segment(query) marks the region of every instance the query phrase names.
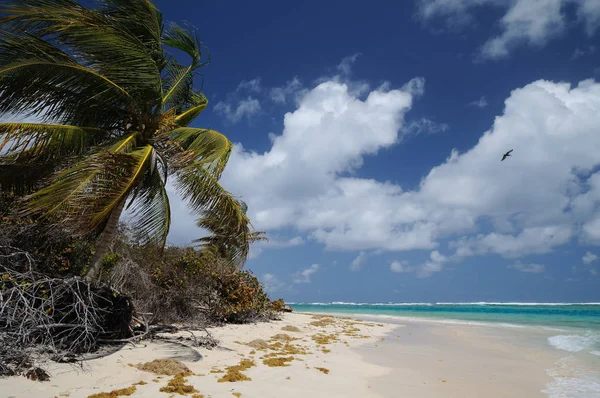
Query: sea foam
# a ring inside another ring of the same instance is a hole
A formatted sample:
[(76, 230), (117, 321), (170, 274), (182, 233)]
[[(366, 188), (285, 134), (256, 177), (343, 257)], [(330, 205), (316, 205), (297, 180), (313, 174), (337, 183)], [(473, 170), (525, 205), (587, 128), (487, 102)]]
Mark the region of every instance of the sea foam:
[(553, 336), (548, 338), (548, 342), (554, 347), (562, 350), (575, 353), (585, 350), (590, 350), (591, 353), (600, 347), (600, 333), (589, 331), (581, 334), (559, 335)]
[(546, 389), (542, 391), (547, 394), (549, 398), (598, 398), (600, 395), (600, 375), (588, 366), (583, 366), (574, 356), (569, 356), (561, 359), (554, 365), (552, 369), (548, 369), (547, 372), (554, 380), (546, 385)]

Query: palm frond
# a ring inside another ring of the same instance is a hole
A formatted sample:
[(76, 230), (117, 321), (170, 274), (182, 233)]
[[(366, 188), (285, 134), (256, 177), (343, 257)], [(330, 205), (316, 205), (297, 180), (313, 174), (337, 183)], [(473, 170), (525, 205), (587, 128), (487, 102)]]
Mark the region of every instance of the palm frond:
[(174, 61), (171, 61), (166, 68), (166, 75), (163, 80), (165, 83), (165, 87), (163, 87), (163, 92), (162, 105), (168, 108), (175, 108), (184, 103), (190, 96), (193, 88), (194, 72), (193, 64), (187, 67), (180, 65)]
[(166, 45), (183, 51), (191, 57), (194, 65), (200, 62), (203, 46), (198, 35), (197, 31), (189, 29), (188, 32), (175, 23), (170, 23), (163, 33), (163, 43)]
[(193, 94), (189, 101), (189, 106), (182, 110), (180, 114), (176, 116), (175, 121), (179, 126), (184, 127), (188, 126), (206, 107), (208, 103), (208, 101), (204, 95), (200, 93), (193, 93)]
[(121, 27), (127, 30), (145, 44), (149, 52), (156, 56), (160, 56), (162, 51), (161, 46), (161, 37), (163, 28), (162, 21), (162, 14), (150, 0), (101, 0), (105, 6), (102, 11), (107, 16), (118, 23)]
[(116, 126), (123, 120), (125, 113), (122, 106), (129, 101), (129, 94), (121, 87), (114, 82), (86, 67), (70, 63), (58, 63), (34, 60), (18, 62), (0, 68), (0, 114), (18, 114), (24, 116), (41, 115), (44, 121), (58, 121), (67, 124), (94, 126)]
[(51, 35), (52, 39), (61, 45), (69, 48), (71, 53), (78, 54), (79, 60), (126, 89), (131, 94), (137, 96), (144, 94), (147, 100), (149, 93), (154, 92), (156, 98), (160, 99), (160, 73), (156, 63), (140, 39), (114, 22), (99, 10), (88, 9), (71, 0), (28, 0), (25, 5), (22, 1), (12, 0), (0, 10), (8, 15), (4, 19), (6, 26), (42, 37)]
[(26, 202), (24, 208), (23, 214), (41, 214), (45, 216), (55, 216), (59, 219), (68, 222), (77, 230), (84, 233), (89, 232), (106, 222), (111, 213), (127, 196), (139, 182), (144, 173), (153, 150), (150, 145), (128, 153), (113, 153), (106, 151), (102, 151), (79, 162), (73, 166), (58, 173), (46, 187), (25, 198)]
[(37, 157), (42, 157), (46, 160), (67, 155), (80, 155), (92, 146), (97, 145), (108, 136), (107, 132), (97, 128), (82, 127), (66, 125), (10, 122), (6, 123), (0, 122), (0, 152), (5, 151), (6, 156), (14, 155), (18, 156), (27, 152), (30, 161)]
[(226, 165), (233, 147), (233, 144), (222, 134), (214, 130), (184, 127), (173, 129), (168, 133), (166, 139), (180, 148), (179, 152), (175, 151), (172, 154), (171, 161), (175, 168), (180, 168), (192, 164), (203, 164), (203, 167), (219, 179)]
[(245, 214), (240, 203), (228, 192), (220, 186), (216, 177), (201, 164), (194, 164), (179, 171), (176, 175), (177, 179), (176, 186), (183, 198), (187, 199), (190, 208), (199, 216), (198, 225), (209, 230), (214, 235), (223, 237), (229, 243), (230, 259), (236, 266), (241, 268), (247, 257), (249, 249), (248, 238), (250, 234), (249, 220)]
[(140, 186), (140, 191), (136, 196), (131, 205), (135, 210), (132, 215), (132, 226), (138, 238), (142, 241), (154, 244), (162, 248), (165, 246), (170, 227), (171, 215), (169, 200), (164, 181), (158, 172), (149, 172)]
[(66, 53), (47, 41), (28, 33), (24, 32), (18, 34), (8, 31), (0, 31), (0, 67), (25, 61), (31, 61), (35, 60), (56, 63), (64, 63), (77, 64), (76, 60)]

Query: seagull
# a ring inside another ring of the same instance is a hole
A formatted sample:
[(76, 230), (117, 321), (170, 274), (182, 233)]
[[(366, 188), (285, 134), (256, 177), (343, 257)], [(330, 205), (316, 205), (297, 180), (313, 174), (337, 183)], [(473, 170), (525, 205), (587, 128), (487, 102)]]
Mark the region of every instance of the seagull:
[(501, 160), (502, 161), (504, 161), (507, 157), (511, 156), (510, 153), (514, 150), (512, 149), (510, 150), (504, 154)]

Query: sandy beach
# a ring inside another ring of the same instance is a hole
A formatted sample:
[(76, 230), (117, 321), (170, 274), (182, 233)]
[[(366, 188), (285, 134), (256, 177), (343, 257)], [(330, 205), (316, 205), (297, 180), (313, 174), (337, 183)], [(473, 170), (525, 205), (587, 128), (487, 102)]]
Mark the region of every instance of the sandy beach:
[[(549, 380), (544, 370), (552, 366), (555, 357), (532, 346), (519, 344), (523, 336), (509, 337), (515, 333), (465, 325), (445, 325), (406, 321), (401, 325), (346, 318), (337, 318), (294, 313), (284, 315), (281, 321), (246, 325), (231, 325), (209, 330), (220, 342), (220, 347), (211, 350), (199, 349), (202, 358), (177, 345), (154, 342), (126, 346), (112, 355), (84, 362), (83, 368), (65, 364), (49, 363), (52, 380), (45, 382), (34, 382), (21, 377), (0, 379), (2, 397), (24, 398), (81, 397), (121, 390), (131, 396), (156, 397), (186, 396), (195, 397), (400, 397), (528, 397), (545, 396), (541, 391)], [(167, 358), (179, 359), (191, 371), (183, 380), (138, 369), (134, 365)], [(118, 397), (114, 394), (97, 397)]]

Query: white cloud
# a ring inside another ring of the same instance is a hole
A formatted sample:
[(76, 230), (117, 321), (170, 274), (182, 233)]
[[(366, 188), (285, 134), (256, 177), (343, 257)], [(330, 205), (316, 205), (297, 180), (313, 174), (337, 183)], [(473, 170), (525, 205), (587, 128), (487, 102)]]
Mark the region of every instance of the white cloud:
[(417, 277), (422, 278), (430, 277), (433, 273), (442, 272), (444, 264), (451, 260), (439, 252), (440, 251), (435, 250), (430, 253), (429, 260), (422, 264), (411, 267), (407, 261), (393, 261), (390, 266), (390, 271), (398, 273), (415, 273)]
[(587, 265), (588, 265), (597, 260), (598, 258), (599, 257), (595, 254), (589, 251), (588, 250), (582, 258), (583, 263)]
[(542, 47), (552, 38), (561, 34), (565, 26), (565, 16), (562, 10), (563, 6), (563, 0), (516, 0), (511, 6), (500, 21), (503, 31), (500, 35), (488, 40), (481, 49), (481, 54), (484, 58), (493, 59), (505, 58), (513, 48), (525, 44), (535, 47)]
[[(444, 261), (430, 261), (410, 269), (422, 276), (441, 270), (446, 261), (459, 261), (468, 256), (495, 254), (514, 259), (529, 254), (542, 254), (573, 240), (580, 240), (592, 245), (600, 245), (600, 174), (596, 147), (600, 149), (600, 135), (596, 132), (600, 121), (600, 84), (590, 80), (575, 85), (540, 80), (513, 91), (506, 101), (503, 114), (496, 117), (490, 130), (485, 132), (475, 146), (462, 153), (452, 149), (446, 161), (431, 169), (415, 190), (405, 190), (399, 184), (358, 177), (358, 173), (366, 157), (400, 142), (403, 138), (404, 116), (411, 106), (419, 84), (412, 83), (399, 90), (376, 89), (359, 98), (342, 81), (330, 80), (312, 88), (300, 100), (296, 110), (285, 115), (283, 132), (275, 136), (271, 148), (263, 153), (250, 152), (237, 143), (222, 179), (223, 186), (248, 202), (250, 216), (257, 229), (271, 233), (291, 228), (303, 239), (311, 239), (331, 250), (353, 251), (358, 252), (372, 250), (395, 251), (420, 250), (443, 251), (448, 241), (452, 251)], [(179, 223), (174, 223), (174, 232), (182, 236), (197, 235), (180, 229)], [(514, 147), (513, 157), (500, 163), (501, 154)]]
[(541, 264), (537, 264), (533, 263), (529, 264), (523, 264), (519, 262), (510, 265), (506, 268), (512, 268), (517, 270), (521, 272), (530, 273), (541, 273), (545, 271), (545, 265)]
[[(226, 187), (246, 200), (250, 207), (249, 213), (257, 228), (269, 230), (292, 227), (333, 249), (358, 251), (372, 249), (397, 251), (417, 249), (435, 249), (446, 239), (454, 240), (453, 246), (461, 256), (492, 253), (515, 257), (530, 253), (545, 253), (579, 235), (600, 239), (600, 225), (590, 221), (581, 229), (584, 221), (593, 219), (600, 196), (600, 173), (583, 179), (576, 171), (591, 170), (598, 160), (591, 148), (600, 148), (600, 138), (596, 130), (600, 122), (600, 85), (592, 81), (584, 81), (574, 88), (568, 84), (538, 81), (514, 91), (506, 101), (504, 114), (497, 117), (492, 128), (483, 135), (475, 147), (461, 154), (453, 150), (445, 163), (433, 168), (415, 191), (404, 191), (401, 186), (392, 183), (341, 175), (359, 169), (365, 157), (400, 141), (404, 113), (411, 107), (413, 96), (404, 90), (371, 91), (364, 101), (352, 96), (345, 84), (330, 80), (314, 88), (303, 97), (296, 111), (286, 114), (283, 133), (276, 137), (270, 150), (262, 154), (247, 151), (237, 144), (223, 178)], [(501, 164), (500, 157), (509, 148), (515, 149), (511, 158)], [(493, 231), (480, 230), (479, 221), (485, 221), (493, 226)], [(585, 189), (590, 184), (596, 186), (597, 180), (599, 189)]]
[(482, 234), (468, 238), (464, 237), (458, 240), (451, 242), (449, 246), (456, 249), (456, 254), (460, 257), (492, 253), (499, 254), (508, 258), (516, 258), (526, 254), (541, 254), (550, 252), (552, 248), (566, 243), (571, 239), (573, 232), (569, 226), (563, 225), (559, 226), (552, 226), (525, 228), (517, 235), (496, 233)]
[(271, 99), (275, 102), (281, 104), (286, 103), (289, 98), (295, 98), (300, 92), (301, 94), (302, 85), (300, 81), (296, 76), (281, 87), (276, 87), (271, 89), (270, 94)]
[(353, 55), (345, 57), (337, 67), (338, 70), (344, 75), (350, 75), (352, 71), (352, 66), (356, 60), (356, 59), (362, 54), (358, 53), (353, 54)]
[(587, 33), (589, 36), (593, 35), (600, 26), (600, 2), (597, 0), (573, 0), (580, 5), (577, 11), (579, 19), (582, 20), (585, 25)]
[(488, 103), (484, 96), (482, 96), (479, 100), (473, 101), (468, 104), (470, 106), (476, 107), (479, 108), (484, 108), (488, 106)]
[(300, 246), (306, 243), (304, 238), (300, 236), (297, 236), (287, 240), (282, 240), (269, 236), (267, 241), (260, 241), (256, 242), (251, 245), (249, 254), (248, 259), (255, 259), (259, 257), (265, 250), (270, 249), (275, 249), (288, 248), (293, 247)]
[(358, 256), (352, 261), (350, 268), (350, 270), (354, 271), (358, 271), (364, 263), (366, 260), (368, 256), (365, 252), (360, 252)]
[(259, 100), (249, 96), (245, 99), (239, 100), (236, 105), (233, 106), (228, 102), (221, 101), (216, 104), (214, 108), (215, 112), (219, 113), (232, 122), (235, 123), (239, 122), (243, 117), (249, 118), (261, 111), (261, 106)]
[(263, 248), (257, 247), (254, 245), (253, 244), (250, 248), (248, 255), (248, 259), (250, 260), (258, 258), (263, 252)]
[(311, 276), (318, 271), (319, 267), (319, 265), (317, 264), (313, 264), (308, 268), (301, 271), (295, 274), (294, 283), (311, 283)]
[[(417, 77), (412, 79), (403, 86), (401, 90), (407, 92), (416, 97), (424, 95), (425, 89), (425, 79), (421, 77)], [(379, 89), (379, 91), (385, 92), (389, 91), (389, 85), (385, 82)]]
[(398, 273), (407, 273), (412, 271), (412, 269), (408, 267), (408, 262), (404, 260), (402, 261), (395, 261), (391, 262), (390, 266), (390, 270), (393, 272)]
[(274, 293), (279, 291), (286, 290), (290, 287), (285, 283), (281, 281), (274, 275), (269, 273), (265, 273), (261, 279), (269, 293)]
[[(253, 116), (261, 112), (262, 108), (259, 100), (251, 95), (260, 94), (262, 90), (260, 77), (249, 80), (242, 80), (234, 91), (227, 94), (227, 100), (218, 102), (213, 109), (232, 123), (236, 123), (245, 118), (248, 120)], [(249, 96), (248, 93), (254, 93)]]
[(428, 277), (435, 273), (442, 271), (444, 265), (449, 259), (445, 256), (441, 254), (436, 250), (435, 250), (430, 253), (430, 259), (421, 265), (417, 266), (416, 273), (418, 277)]
[(410, 122), (404, 129), (405, 132), (409, 134), (419, 135), (420, 134), (433, 134), (443, 132), (449, 129), (449, 125), (442, 123), (437, 123), (431, 120), (424, 118), (414, 121)]
[(596, 0), (419, 0), (416, 12), (423, 22), (429, 22), (437, 18), (443, 18), (449, 27), (463, 27), (473, 22), (473, 11), (482, 8), (482, 6), (503, 8), (505, 12), (499, 22), (501, 29), (500, 34), (487, 40), (480, 50), (480, 56), (485, 59), (498, 59), (507, 57), (513, 49), (522, 46), (528, 46), (536, 48), (542, 47), (554, 38), (561, 35), (569, 22), (565, 10), (569, 6), (574, 6), (579, 20), (584, 26), (590, 36), (600, 27), (600, 3)]
[(587, 222), (583, 226), (583, 240), (589, 243), (593, 244), (600, 245), (600, 214), (596, 214), (594, 218)]
[(246, 90), (250, 91), (257, 92), (257, 93), (261, 91), (261, 80), (258, 76), (257, 78), (248, 81), (244, 81), (244, 80), (240, 82), (237, 88), (238, 91)]

